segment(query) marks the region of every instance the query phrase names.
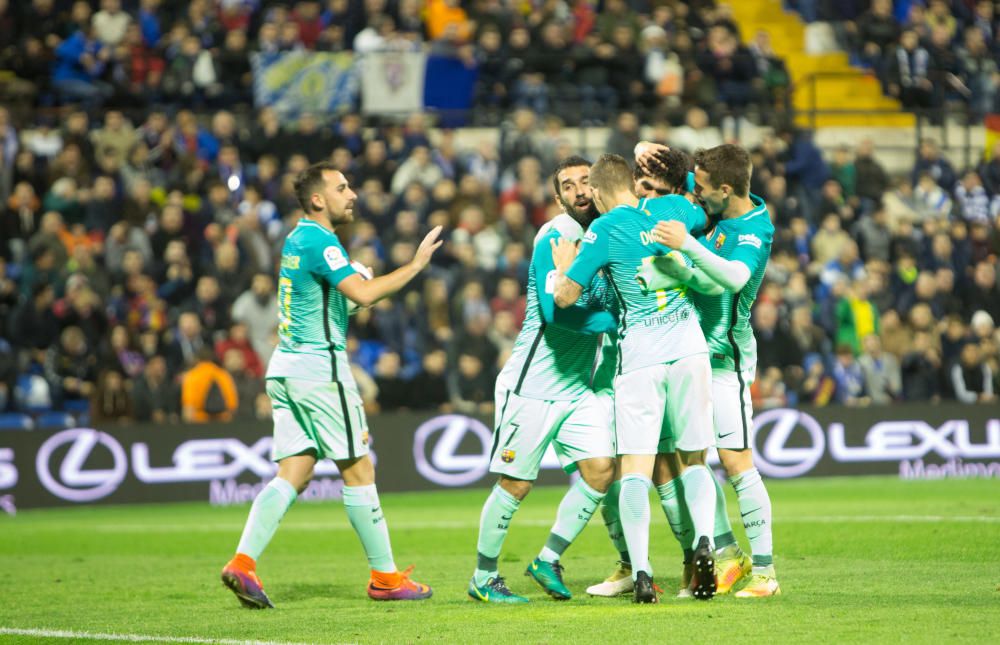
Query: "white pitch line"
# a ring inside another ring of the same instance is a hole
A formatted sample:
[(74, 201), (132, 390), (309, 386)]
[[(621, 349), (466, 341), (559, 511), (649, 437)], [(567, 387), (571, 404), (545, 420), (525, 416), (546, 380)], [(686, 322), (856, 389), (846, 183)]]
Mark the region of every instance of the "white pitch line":
[(11, 635), (44, 638), (139, 642), (187, 643), (217, 645), (308, 645), (303, 643), (250, 640), (204, 638), (200, 637), (179, 637), (136, 634), (100, 633), (65, 630), (43, 629), (25, 629), (0, 627), (0, 635)]
[[(788, 524), (869, 523), (1000, 523), (1000, 516), (898, 515), (822, 515), (818, 516), (797, 516), (775, 517), (774, 522)], [(89, 529), (99, 533), (143, 533), (148, 534), (233, 532), (242, 530), (243, 524), (232, 523), (186, 524), (102, 524)], [(472, 521), (453, 520), (410, 522), (393, 522), (390, 517), (389, 525), (392, 530), (457, 530), (478, 528), (478, 522)], [(282, 524), (282, 532), (352, 531), (352, 527), (345, 523), (301, 522)], [(525, 518), (514, 522), (517, 526), (532, 527), (546, 527), (551, 525), (552, 519), (539, 519)], [(42, 524), (29, 529), (60, 531), (72, 528), (74, 524), (62, 522), (50, 525)]]

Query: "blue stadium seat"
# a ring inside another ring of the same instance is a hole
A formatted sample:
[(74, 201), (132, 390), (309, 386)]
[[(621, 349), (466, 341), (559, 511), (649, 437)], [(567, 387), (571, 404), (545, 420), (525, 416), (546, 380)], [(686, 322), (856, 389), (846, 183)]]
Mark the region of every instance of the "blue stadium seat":
[(58, 429), (71, 427), (77, 424), (73, 416), (65, 412), (48, 412), (38, 416), (35, 423), (36, 427), (51, 429)]
[(0, 415), (0, 431), (9, 430), (18, 430), (25, 431), (34, 429), (34, 423), (31, 417), (27, 415), (19, 413), (4, 413)]
[(84, 413), (89, 412), (90, 404), (89, 400), (85, 399), (68, 399), (64, 401), (63, 406), (67, 412), (75, 414), (78, 413)]

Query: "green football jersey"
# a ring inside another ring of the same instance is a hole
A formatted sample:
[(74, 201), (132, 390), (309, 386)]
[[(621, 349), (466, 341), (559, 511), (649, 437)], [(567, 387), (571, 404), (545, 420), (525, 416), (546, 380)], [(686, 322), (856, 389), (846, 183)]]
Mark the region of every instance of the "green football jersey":
[(347, 253), (334, 233), (316, 222), (303, 218), (287, 237), (283, 245), (278, 285), (279, 325), (278, 330), (279, 343), (268, 365), (267, 378), (287, 377), (320, 381), (337, 381), (354, 384), (346, 352), (348, 317), (347, 298), (335, 287), (344, 279), (356, 273), (351, 266)]
[(617, 326), (617, 319), (605, 309), (603, 280), (599, 276), (593, 279), (593, 288), (586, 291), (575, 306), (561, 311), (554, 304), (555, 269), (551, 254), (551, 241), (566, 237), (574, 241), (579, 240), (583, 232), (582, 227), (567, 214), (558, 216), (543, 228), (536, 237), (529, 275), (525, 318), (510, 357), (498, 376), (498, 383), (522, 397), (549, 400), (570, 400), (578, 398), (592, 389), (602, 343), (600, 334), (613, 333)]
[(700, 228), (705, 217), (681, 196), (658, 203), (655, 209), (618, 206), (593, 222), (585, 235), (578, 256), (565, 275), (580, 285), (589, 285), (600, 269), (605, 272), (622, 312), (619, 326), (620, 348), (618, 374), (657, 364), (672, 362), (688, 356), (708, 351), (693, 304), (684, 288), (644, 293), (635, 278), (637, 268), (655, 256), (664, 254), (670, 250), (653, 241), (650, 234), (658, 221), (677, 220), (683, 222), (688, 230)]
[(763, 279), (773, 240), (774, 228), (764, 201), (755, 195), (750, 195), (754, 208), (743, 216), (721, 220), (708, 235), (698, 238), (702, 245), (723, 258), (742, 262), (750, 270), (750, 279), (738, 293), (727, 292), (712, 296), (691, 291), (710, 350), (713, 368), (729, 369), (745, 374), (753, 375), (757, 361), (757, 348), (750, 321), (751, 308)]

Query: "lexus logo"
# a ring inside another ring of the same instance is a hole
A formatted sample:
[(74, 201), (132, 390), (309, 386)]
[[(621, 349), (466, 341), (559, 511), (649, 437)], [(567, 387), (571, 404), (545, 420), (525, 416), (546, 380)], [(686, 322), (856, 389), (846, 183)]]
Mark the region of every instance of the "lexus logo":
[[(76, 502), (87, 502), (102, 498), (115, 491), (126, 475), (127, 469), (127, 456), (121, 445), (111, 435), (91, 429), (75, 428), (57, 433), (43, 443), (36, 456), (36, 468), (39, 479), (46, 489), (61, 498)], [(113, 465), (110, 469), (85, 469), (85, 465), (96, 449), (111, 454)], [(53, 474), (51, 460), (56, 450), (66, 444), (71, 444), (58, 467), (58, 472)]]
[[(492, 433), (484, 424), (476, 419), (460, 415), (442, 415), (426, 421), (417, 428), (414, 438), (414, 457), (417, 470), (426, 479), (443, 486), (461, 486), (473, 483), (482, 478), (488, 471), (488, 453), (492, 440)], [(476, 436), (479, 446), (479, 451), (467, 454), (456, 454), (465, 436), (470, 432)]]
[[(778, 478), (788, 478), (800, 476), (810, 471), (819, 461), (824, 454), (826, 445), (825, 434), (819, 423), (808, 414), (791, 409), (773, 409), (755, 415), (756, 442), (759, 447), (754, 456), (757, 467), (765, 475)], [(808, 442), (804, 444), (797, 440), (799, 447), (791, 447), (787, 445), (792, 435), (808, 434)], [(760, 442), (761, 437), (765, 437), (762, 446)]]

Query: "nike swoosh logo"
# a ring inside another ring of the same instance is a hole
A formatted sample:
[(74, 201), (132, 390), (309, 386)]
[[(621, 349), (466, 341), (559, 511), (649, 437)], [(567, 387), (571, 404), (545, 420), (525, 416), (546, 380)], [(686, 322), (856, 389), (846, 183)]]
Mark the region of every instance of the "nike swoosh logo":
[(531, 566), (534, 571), (538, 571), (538, 567), (537, 563), (533, 562), (532, 561)]
[(488, 602), (489, 600), (489, 595), (488, 591), (484, 596), (477, 588), (473, 588), (476, 595), (480, 600)]
[(372, 509), (371, 510), (372, 513), (376, 513), (379, 512), (380, 508), (381, 507), (376, 507)]
[(587, 514), (592, 514), (595, 512), (596, 508), (595, 506), (595, 509), (589, 509), (583, 508), (582, 511)]
[(721, 439), (732, 435), (735, 434), (735, 431), (724, 434), (722, 434), (718, 435), (718, 438)]
[(741, 513), (741, 517), (745, 517), (750, 514), (758, 511), (762, 509), (758, 508), (744, 513)]
[(501, 520), (504, 521), (508, 521), (512, 519), (512, 513), (511, 515), (503, 516), (501, 516)]

